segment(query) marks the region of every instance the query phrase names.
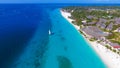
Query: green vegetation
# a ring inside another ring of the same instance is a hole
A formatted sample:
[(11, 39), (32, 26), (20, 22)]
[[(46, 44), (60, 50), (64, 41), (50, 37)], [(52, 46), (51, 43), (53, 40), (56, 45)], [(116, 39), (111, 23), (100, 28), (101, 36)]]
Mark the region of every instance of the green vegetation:
[(99, 41), (101, 40), (97, 41), (99, 43), (102, 41)]
[(92, 41), (96, 41), (98, 39), (94, 38), (92, 38), (88, 40)]
[(118, 54), (120, 54), (120, 51), (115, 50), (117, 49), (112, 49), (112, 47), (108, 45), (105, 45), (106, 48), (109, 49), (114, 52)]
[[(86, 19), (88, 23), (89, 22), (93, 22), (94, 20), (94, 19), (103, 18), (109, 20), (107, 19), (111, 19), (115, 17), (120, 17), (120, 12), (119, 14), (120, 10), (120, 7), (116, 6), (115, 5), (113, 9), (113, 6), (109, 7), (111, 6), (98, 6), (100, 7), (94, 6), (95, 7), (91, 6), (88, 6), (84, 7), (86, 6), (78, 7), (72, 6), (68, 7), (62, 8), (68, 11), (69, 12), (71, 12), (72, 17), (69, 18), (75, 19), (78, 25), (81, 25), (81, 21)], [(88, 16), (92, 16), (95, 18), (90, 19), (86, 17)], [(105, 23), (108, 25), (110, 22)], [(70, 11), (75, 10), (72, 12)], [(98, 20), (94, 21), (97, 22)], [(108, 9), (110, 10), (107, 10)]]
[(110, 23), (111, 22), (109, 22), (104, 23), (106, 24), (107, 27)]
[(117, 54), (120, 54), (120, 52), (117, 52)]
[(85, 34), (81, 31), (78, 31), (82, 34)]
[(110, 40), (111, 42), (120, 44), (120, 33), (118, 32), (111, 32), (113, 33), (106, 37), (106, 38)]
[[(96, 10), (89, 11), (88, 9), (82, 8), (76, 8), (78, 7), (74, 8), (74, 10), (75, 11), (71, 12), (72, 17), (71, 18), (75, 19), (75, 20), (77, 23), (77, 25), (81, 25), (82, 24), (81, 21), (83, 20), (87, 20), (87, 22), (98, 22), (99, 21), (98, 18), (103, 18), (103, 16), (107, 16), (106, 17), (111, 14), (106, 13), (106, 11)], [(86, 17), (88, 16), (92, 16), (94, 17), (90, 19)], [(86, 8), (87, 8), (87, 7), (86, 6)]]
[(112, 50), (111, 46), (107, 45), (105, 45), (106, 48)]
[(118, 29), (116, 28), (120, 27), (120, 24), (118, 25), (114, 25), (112, 31)]
[(114, 50), (113, 48), (113, 52), (116, 52), (115, 48)]

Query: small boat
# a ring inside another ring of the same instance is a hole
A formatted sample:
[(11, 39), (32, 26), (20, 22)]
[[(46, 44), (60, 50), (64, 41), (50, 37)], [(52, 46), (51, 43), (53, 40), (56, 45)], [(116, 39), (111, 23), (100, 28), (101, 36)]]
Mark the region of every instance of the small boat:
[(49, 30), (49, 35), (54, 35), (54, 33)]
[(51, 35), (51, 31), (49, 29), (49, 35)]

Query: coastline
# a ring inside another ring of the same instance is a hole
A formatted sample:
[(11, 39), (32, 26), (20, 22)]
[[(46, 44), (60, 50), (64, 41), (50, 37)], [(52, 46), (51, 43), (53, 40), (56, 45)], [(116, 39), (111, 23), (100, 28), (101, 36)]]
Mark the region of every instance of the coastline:
[[(120, 68), (120, 56), (117, 54), (111, 51), (104, 46), (96, 42), (97, 41), (93, 42), (89, 41), (90, 40), (84, 37), (86, 36), (82, 35), (84, 39), (85, 39), (88, 44), (90, 44), (90, 45), (93, 49), (98, 55), (106, 66), (108, 67), (106, 68)], [(70, 16), (71, 16), (71, 14), (67, 12), (62, 12), (64, 11), (60, 10), (61, 14), (65, 19), (69, 21), (70, 24), (74, 26), (77, 30), (80, 30), (80, 27), (76, 25), (73, 24), (72, 21), (75, 21), (67, 17)]]

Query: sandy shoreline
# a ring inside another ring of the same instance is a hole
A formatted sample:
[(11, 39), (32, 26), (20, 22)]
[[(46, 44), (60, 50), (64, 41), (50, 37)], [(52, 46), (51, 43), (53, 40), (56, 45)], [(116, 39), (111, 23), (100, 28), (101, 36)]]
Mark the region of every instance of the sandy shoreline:
[[(92, 42), (87, 39), (83, 36), (84, 38), (90, 45), (95, 51), (97, 53), (104, 63), (105, 64), (106, 64), (108, 68), (120, 68), (120, 56), (117, 54), (109, 50), (104, 46), (96, 42)], [(66, 19), (78, 30), (80, 29), (80, 27), (76, 25), (72, 24), (72, 22), (73, 20), (68, 18), (68, 16), (71, 16), (71, 14), (67, 12), (63, 12), (61, 9), (61, 12), (62, 16)]]

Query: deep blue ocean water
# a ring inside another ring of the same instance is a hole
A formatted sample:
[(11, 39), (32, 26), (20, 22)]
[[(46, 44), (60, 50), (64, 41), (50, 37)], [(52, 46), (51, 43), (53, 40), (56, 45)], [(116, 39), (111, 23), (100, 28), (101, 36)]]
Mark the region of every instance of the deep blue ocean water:
[[(44, 37), (48, 37), (48, 33), (47, 32), (49, 28), (49, 19), (47, 17), (47, 13), (44, 9), (44, 8), (37, 5), (31, 4), (26, 4), (28, 5), (22, 4), (21, 5), (13, 4), (15, 5), (11, 4), (1, 4), (0, 7), (0, 68), (8, 68), (6, 67), (10, 68), (10, 66), (9, 65), (20, 56), (23, 51), (24, 53), (25, 48), (27, 47), (30, 40), (31, 40), (35, 33), (38, 28), (40, 28), (39, 33), (40, 31), (40, 37), (39, 37), (40, 39)], [(37, 42), (32, 42), (35, 43)]]
[[(42, 5), (36, 4), (1, 4), (0, 7), (0, 68), (106, 68), (105, 64), (104, 64), (93, 50), (87, 43), (83, 38), (79, 32), (65, 19), (61, 16), (60, 11), (59, 11), (61, 7), (68, 6), (65, 4), (58, 4), (60, 5), (54, 4), (49, 4), (51, 5), (45, 4), (40, 4)], [(54, 34), (50, 35), (49, 34), (49, 30)], [(70, 7), (73, 4), (69, 4)]]

